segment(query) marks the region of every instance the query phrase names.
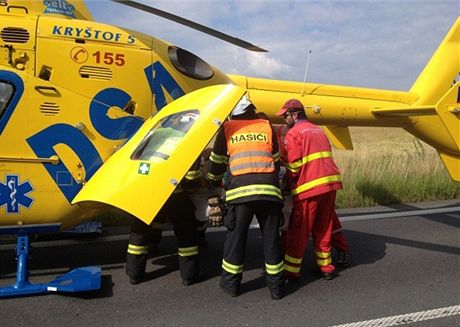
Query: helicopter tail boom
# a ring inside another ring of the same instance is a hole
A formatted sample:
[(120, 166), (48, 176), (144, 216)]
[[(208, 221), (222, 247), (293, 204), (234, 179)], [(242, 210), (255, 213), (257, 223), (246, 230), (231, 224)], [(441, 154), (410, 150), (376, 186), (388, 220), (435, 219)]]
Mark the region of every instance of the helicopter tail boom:
[(251, 101), (268, 115), (274, 123), (282, 123), (282, 119), (275, 114), (285, 101), (291, 98), (298, 98), (304, 104), (309, 120), (324, 126), (335, 146), (339, 148), (353, 149), (348, 129), (349, 126), (367, 126), (400, 127), (433, 147), (437, 150), (453, 180), (460, 181), (460, 83), (457, 78), (460, 71), (460, 18), (458, 18), (418, 78), (409, 91), (397, 91), (286, 81), (278, 81), (240, 76), (230, 76), (234, 83), (247, 89)]

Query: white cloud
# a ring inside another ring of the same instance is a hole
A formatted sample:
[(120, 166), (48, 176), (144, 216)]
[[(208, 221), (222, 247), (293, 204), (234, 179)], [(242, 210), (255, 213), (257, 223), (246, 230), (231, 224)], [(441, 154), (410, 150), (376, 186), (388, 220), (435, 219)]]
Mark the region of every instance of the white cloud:
[(90, 0), (89, 7), (95, 19), (148, 33), (189, 50), (225, 72), (260, 77), (301, 81), (303, 79), (307, 52), (313, 50), (308, 80), (312, 82), (405, 90), (411, 86), (459, 14), (458, 0), (437, 0), (379, 1), (364, 0), (356, 1), (324, 1), (226, 0), (151, 0), (142, 2), (187, 18), (258, 45), (269, 50), (267, 54), (252, 53), (182, 26), (151, 15), (127, 8), (119, 15), (121, 4), (95, 2)]

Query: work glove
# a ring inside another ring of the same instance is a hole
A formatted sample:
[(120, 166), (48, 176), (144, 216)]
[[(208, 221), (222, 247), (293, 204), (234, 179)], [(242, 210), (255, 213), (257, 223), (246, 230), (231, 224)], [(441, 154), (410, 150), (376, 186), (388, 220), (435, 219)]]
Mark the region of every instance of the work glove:
[(220, 197), (216, 195), (214, 195), (207, 198), (208, 205), (206, 209), (206, 216), (208, 217), (209, 225), (209, 226), (214, 227), (219, 227), (223, 225), (223, 216), (222, 203)]

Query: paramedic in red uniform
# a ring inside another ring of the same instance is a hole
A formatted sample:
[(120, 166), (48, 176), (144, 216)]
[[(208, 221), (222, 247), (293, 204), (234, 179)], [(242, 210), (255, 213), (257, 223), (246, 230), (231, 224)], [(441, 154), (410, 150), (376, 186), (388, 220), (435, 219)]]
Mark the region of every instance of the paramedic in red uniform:
[[(331, 246), (335, 249), (337, 253), (337, 258), (333, 263), (340, 267), (347, 267), (351, 265), (352, 257), (349, 244), (346, 238), (340, 221), (338, 217), (334, 211), (333, 216), (332, 225)], [(276, 129), (276, 133), (278, 138), (279, 150), (282, 163), (286, 162), (287, 160), (286, 152), (284, 148), (284, 139), (286, 134), (289, 129), (286, 125), (278, 125)], [(287, 207), (285, 202), (285, 208), (290, 209), (289, 204)], [(290, 201), (290, 198), (286, 198), (285, 201)], [(285, 190), (286, 189), (282, 188), (284, 194)], [(284, 185), (284, 181), (282, 184)]]
[(332, 279), (335, 268), (332, 264), (331, 253), (331, 244), (332, 224), (335, 214), (335, 206), (336, 191), (342, 188), (340, 173), (332, 158), (332, 153), (329, 141), (321, 128), (309, 122), (302, 103), (295, 98), (287, 101), (277, 113), (285, 119), (286, 124), (289, 129), (286, 134), (284, 142), (285, 150), (287, 175), (293, 202), (293, 211), (289, 227), (283, 236), (285, 247), (285, 271), (288, 279), (295, 280), (299, 279), (302, 261), (308, 242), (309, 233), (312, 234), (317, 265), (324, 279)]

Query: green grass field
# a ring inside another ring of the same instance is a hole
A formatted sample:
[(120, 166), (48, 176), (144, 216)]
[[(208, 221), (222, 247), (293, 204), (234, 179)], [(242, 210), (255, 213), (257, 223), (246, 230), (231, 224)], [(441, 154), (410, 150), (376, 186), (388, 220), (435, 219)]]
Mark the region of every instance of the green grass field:
[(338, 192), (336, 204), (338, 208), (348, 208), (414, 202), (460, 198), (460, 183), (456, 183), (451, 179), (434, 149), (403, 130), (398, 128), (351, 127), (350, 132), (353, 140), (354, 150), (334, 150), (334, 158), (341, 171), (344, 185), (344, 189)]

